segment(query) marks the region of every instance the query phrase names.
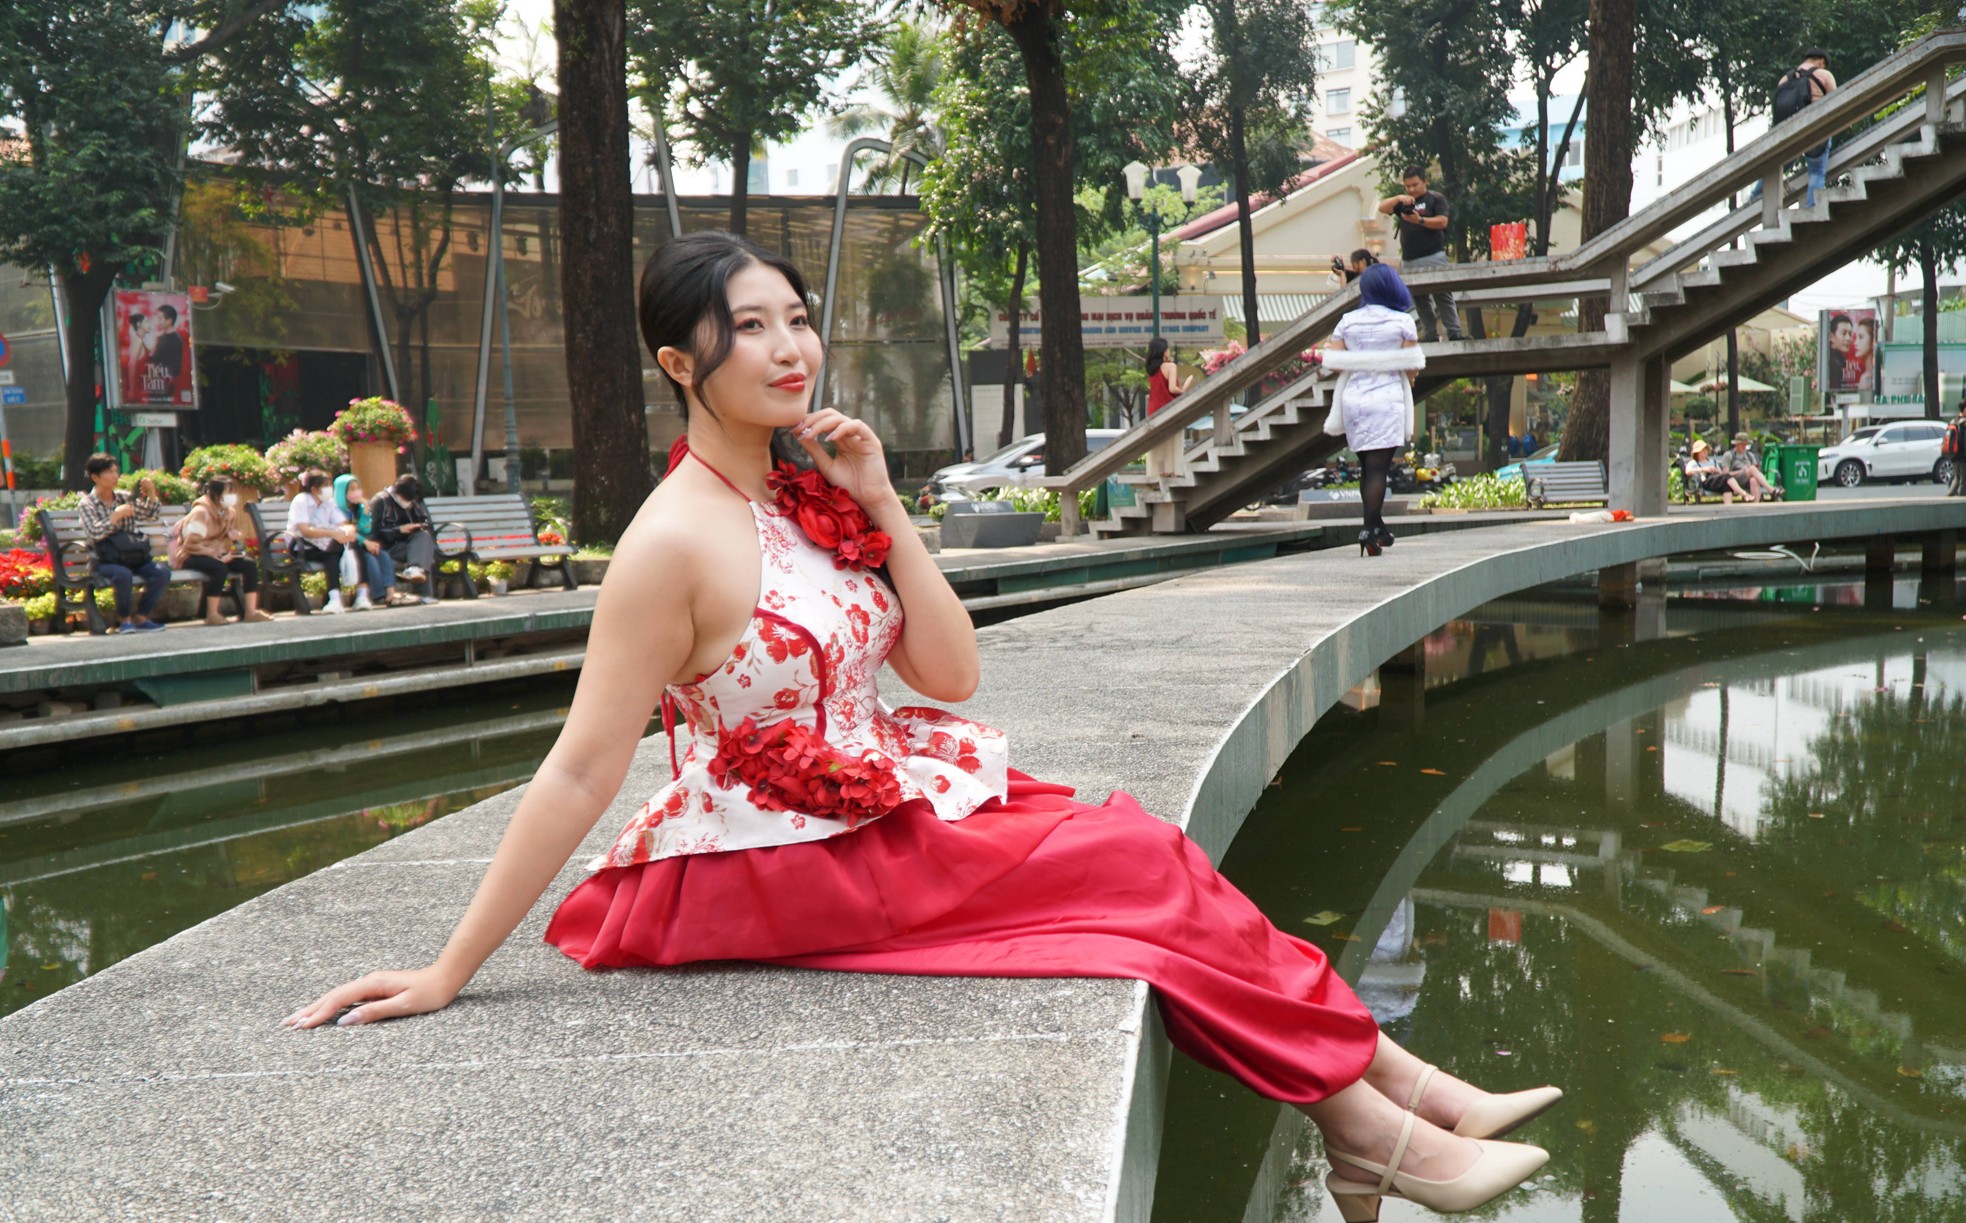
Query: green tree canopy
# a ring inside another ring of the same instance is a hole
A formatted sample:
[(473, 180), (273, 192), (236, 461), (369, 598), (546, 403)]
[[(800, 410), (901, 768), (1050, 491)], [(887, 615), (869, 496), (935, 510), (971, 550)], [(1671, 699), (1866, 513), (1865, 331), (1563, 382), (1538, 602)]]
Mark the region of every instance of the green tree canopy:
[(936, 119), (937, 93), (944, 75), (945, 41), (934, 25), (902, 18), (889, 29), (862, 78), (862, 84), (874, 87), (881, 101), (852, 104), (835, 117), (829, 126), (834, 135), (850, 138), (873, 134), (889, 142), (893, 149), (869, 166), (864, 180), (866, 191), (892, 186), (905, 195), (918, 167), (909, 154), (932, 161), (942, 155), (947, 138)]
[(631, 64), (650, 107), (660, 108), (671, 137), (687, 145), (696, 164), (728, 159), (734, 173), (729, 228), (740, 235), (746, 231), (749, 163), (755, 149), (767, 141), (785, 140), (799, 133), (814, 113), (838, 105), (828, 91), (833, 78), (866, 54), (875, 35), (872, 7), (850, 0), (634, 0), (629, 6), (628, 46)]

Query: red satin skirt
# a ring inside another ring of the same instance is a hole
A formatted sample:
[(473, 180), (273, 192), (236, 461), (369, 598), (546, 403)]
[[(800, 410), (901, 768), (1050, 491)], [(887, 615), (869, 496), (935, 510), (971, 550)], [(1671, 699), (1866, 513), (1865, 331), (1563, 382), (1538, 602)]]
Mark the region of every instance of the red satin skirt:
[(947, 976), (1124, 978), (1150, 982), (1173, 1044), (1204, 1064), (1233, 1075), (1260, 1094), (1287, 1103), (1314, 1103), (1360, 1079), (1374, 1054), (1379, 1031), (1371, 1015), (1316, 947), (1277, 930), (1179, 829), (1148, 814), (1123, 792), (1099, 807), (1072, 801), (1070, 787), (1036, 781), (1012, 771), (1007, 801), (992, 801), (964, 820), (945, 823), (915, 801), (848, 835), (792, 845), (676, 857), (599, 872), (578, 885), (557, 910), (544, 938), (587, 968), (675, 965), (700, 961), (741, 960), (829, 970)]

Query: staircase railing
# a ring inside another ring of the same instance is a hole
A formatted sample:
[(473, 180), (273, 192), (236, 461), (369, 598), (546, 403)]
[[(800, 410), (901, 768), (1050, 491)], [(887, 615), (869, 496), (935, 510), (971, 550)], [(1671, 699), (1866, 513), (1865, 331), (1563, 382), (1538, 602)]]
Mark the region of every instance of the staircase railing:
[[(1603, 281), (1613, 303), (1603, 338), (1622, 344), (1631, 290), (1660, 282), (1753, 229), (1779, 225), (1787, 199), (1806, 190), (1806, 174), (1786, 176), (1786, 166), (1840, 132), (1888, 110), (1893, 112), (1830, 153), (1829, 174), (1844, 173), (1880, 155), (1886, 147), (1944, 123), (1947, 107), (1966, 94), (1966, 80), (1948, 81), (1948, 69), (1966, 59), (1966, 28), (1934, 33), (1870, 67), (1692, 180), (1569, 253), (1507, 262), (1462, 264), (1414, 273), (1406, 281), (1415, 294), (1544, 288), (1574, 295)], [(1079, 530), (1076, 494), (1112, 476), (1149, 449), (1213, 413), (1217, 439), (1231, 436), (1230, 403), (1239, 395), (1299, 353), (1329, 336), (1341, 316), (1358, 303), (1356, 286), (1341, 289), (1112, 442), (1059, 475), (1042, 478), (1039, 485), (1060, 492), (1066, 534)], [(1631, 261), (1650, 245), (1721, 204), (1730, 211), (1634, 271)], [(1759, 181), (1764, 187), (1759, 205), (1734, 208), (1734, 196)], [(1438, 345), (1441, 355), (1477, 350), (1492, 340)], [(1562, 346), (1551, 346), (1552, 362), (1562, 360)]]

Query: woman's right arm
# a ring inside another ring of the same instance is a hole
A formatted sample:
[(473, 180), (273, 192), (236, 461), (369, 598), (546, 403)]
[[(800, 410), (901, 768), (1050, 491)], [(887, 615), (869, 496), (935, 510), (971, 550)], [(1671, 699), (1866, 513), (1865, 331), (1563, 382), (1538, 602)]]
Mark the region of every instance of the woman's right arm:
[(283, 1021), (290, 1027), (309, 1028), (325, 1023), (346, 1007), (357, 1006), (339, 1022), (353, 1024), (435, 1011), (449, 1004), (534, 905), (619, 790), (667, 679), (682, 670), (694, 645), (692, 610), (697, 586), (685, 541), (663, 538), (654, 527), (641, 525), (642, 539), (632, 526), (610, 574), (597, 601), (578, 687), (563, 730), (533, 778), (470, 905), (435, 963), (418, 970), (373, 973), (333, 990)]

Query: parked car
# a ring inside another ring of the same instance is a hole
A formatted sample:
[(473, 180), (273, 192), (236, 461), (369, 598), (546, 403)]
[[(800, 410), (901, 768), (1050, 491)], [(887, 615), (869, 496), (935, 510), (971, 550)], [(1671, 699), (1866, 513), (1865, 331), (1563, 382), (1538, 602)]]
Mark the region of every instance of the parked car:
[[(976, 462), (952, 465), (936, 471), (930, 479), (930, 490), (938, 494), (952, 493), (971, 497), (996, 488), (1029, 486), (1033, 477), (1044, 475), (1044, 433), (1036, 433), (1022, 438)], [(1086, 437), (1087, 453), (1098, 451), (1123, 434), (1123, 429), (1088, 429)]]
[(1524, 478), (1524, 467), (1530, 464), (1555, 462), (1559, 444), (1550, 444), (1539, 449), (1524, 459), (1499, 468), (1493, 473), (1497, 479)]
[(1818, 483), (1834, 482), (1843, 487), (1854, 488), (1870, 480), (1933, 480), (1944, 484), (1950, 476), (1950, 461), (1942, 458), (1940, 452), (1946, 426), (1940, 422), (1918, 420), (1888, 423), (1857, 429), (1839, 443), (1819, 451)]

